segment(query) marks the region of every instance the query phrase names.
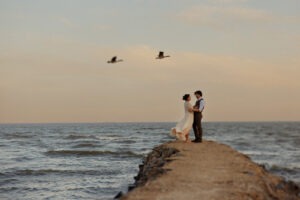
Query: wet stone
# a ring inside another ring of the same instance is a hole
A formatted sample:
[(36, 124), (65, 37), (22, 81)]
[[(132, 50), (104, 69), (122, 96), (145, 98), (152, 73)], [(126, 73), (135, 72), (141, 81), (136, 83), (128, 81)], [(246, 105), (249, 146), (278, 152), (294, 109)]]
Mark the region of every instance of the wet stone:
[(179, 152), (177, 149), (165, 147), (166, 146), (159, 146), (155, 148), (154, 148), (152, 152), (149, 153), (147, 157), (143, 159), (143, 164), (139, 165), (139, 171), (138, 175), (134, 177), (135, 181), (135, 182), (132, 186), (131, 184), (128, 188), (128, 192), (129, 191), (137, 187), (144, 186), (147, 181), (156, 179), (159, 176), (167, 172), (169, 170), (163, 169), (164, 164), (171, 161), (170, 157), (175, 154)]
[(118, 199), (122, 197), (123, 196), (123, 192), (121, 190), (114, 198), (114, 199)]

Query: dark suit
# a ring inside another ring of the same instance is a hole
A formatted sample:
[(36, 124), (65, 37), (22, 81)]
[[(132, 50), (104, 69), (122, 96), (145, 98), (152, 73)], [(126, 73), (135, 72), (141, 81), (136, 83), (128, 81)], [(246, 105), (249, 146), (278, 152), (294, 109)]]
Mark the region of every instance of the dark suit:
[[(198, 141), (202, 141), (202, 127), (201, 123), (202, 117), (202, 112), (194, 112), (194, 116), (193, 129), (195, 136), (195, 140)], [(194, 107), (198, 109), (200, 108), (200, 101), (204, 99), (199, 99), (201, 100), (197, 100), (195, 105)]]

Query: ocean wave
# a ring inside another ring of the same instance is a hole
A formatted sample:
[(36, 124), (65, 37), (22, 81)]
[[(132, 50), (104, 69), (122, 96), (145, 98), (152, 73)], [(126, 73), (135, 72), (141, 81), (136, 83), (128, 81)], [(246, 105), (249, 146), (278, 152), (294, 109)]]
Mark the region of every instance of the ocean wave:
[(35, 135), (30, 134), (23, 132), (25, 133), (21, 132), (17, 132), (13, 133), (4, 135), (6, 139), (17, 139), (15, 138), (25, 139), (34, 137)]
[(139, 128), (136, 130), (157, 130), (161, 128), (151, 127), (142, 127), (144, 128)]
[(138, 142), (135, 140), (126, 139), (124, 140), (120, 140), (114, 141), (115, 143), (126, 144), (133, 144)]
[(9, 187), (7, 188), (0, 188), (0, 193), (5, 194), (5, 193), (19, 190), (21, 189), (17, 187)]
[(244, 154), (251, 156), (276, 156), (280, 155), (279, 153), (275, 152), (260, 151), (250, 150), (240, 150), (240, 152), (242, 152)]
[(90, 142), (86, 142), (84, 143), (80, 143), (76, 145), (72, 146), (72, 148), (90, 148), (103, 146), (101, 145)]
[(275, 172), (286, 172), (290, 174), (299, 174), (300, 172), (300, 168), (296, 167), (289, 167), (276, 165), (272, 165), (270, 166), (266, 164), (264, 164), (265, 168), (270, 171)]
[(108, 151), (97, 151), (79, 150), (50, 150), (52, 151), (47, 151), (45, 154), (49, 156), (97, 156), (106, 155), (113, 156), (130, 157), (141, 157), (142, 155), (129, 151), (118, 152)]
[(81, 135), (71, 134), (67, 136), (63, 139), (68, 139), (72, 140), (83, 139), (90, 138), (94, 139), (98, 139), (96, 136), (92, 135)]
[(0, 173), (1, 180), (0, 181), (0, 187), (5, 185), (14, 183), (18, 181), (18, 179), (12, 178), (8, 178), (7, 179), (6, 174), (2, 173)]
[(21, 176), (34, 176), (51, 175), (53, 174), (58, 175), (103, 175), (104, 173), (108, 173), (108, 172), (102, 169), (101, 171), (97, 170), (64, 170), (46, 169), (34, 170), (28, 169), (24, 169), (26, 170), (18, 170), (10, 172), (2, 173), (0, 174), (0, 178), (2, 175), (2, 177)]

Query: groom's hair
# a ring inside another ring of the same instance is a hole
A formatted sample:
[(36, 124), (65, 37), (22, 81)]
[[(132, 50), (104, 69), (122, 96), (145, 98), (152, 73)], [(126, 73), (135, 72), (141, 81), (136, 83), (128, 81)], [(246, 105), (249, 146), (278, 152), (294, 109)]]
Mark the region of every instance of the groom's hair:
[(202, 93), (199, 89), (197, 92), (196, 90), (194, 94), (196, 95), (197, 94), (201, 96), (202, 98)]

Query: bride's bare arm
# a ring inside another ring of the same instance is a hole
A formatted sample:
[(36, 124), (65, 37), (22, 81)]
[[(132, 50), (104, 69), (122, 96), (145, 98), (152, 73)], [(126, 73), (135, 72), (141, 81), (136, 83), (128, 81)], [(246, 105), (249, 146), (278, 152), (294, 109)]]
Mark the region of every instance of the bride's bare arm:
[(199, 112), (201, 111), (197, 108), (193, 108), (193, 111), (195, 112)]
[(189, 106), (188, 109), (189, 112), (194, 112), (194, 108), (191, 106)]

